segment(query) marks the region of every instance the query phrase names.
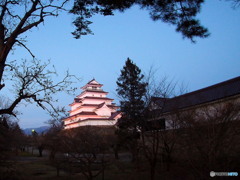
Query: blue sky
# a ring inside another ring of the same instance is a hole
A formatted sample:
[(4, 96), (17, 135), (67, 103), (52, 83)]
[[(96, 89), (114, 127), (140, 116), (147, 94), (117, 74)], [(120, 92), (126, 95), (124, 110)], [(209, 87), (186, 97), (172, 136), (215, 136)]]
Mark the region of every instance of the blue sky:
[[(28, 46), (38, 59), (46, 60), (50, 58), (61, 76), (67, 70), (83, 79), (76, 86), (81, 87), (94, 77), (98, 81), (104, 85), (103, 89), (109, 92), (109, 97), (115, 98), (116, 81), (125, 62), (128, 56), (141, 68), (143, 72), (147, 72), (152, 65), (158, 70), (157, 77), (167, 76), (171, 79), (187, 85), (189, 91), (200, 89), (235, 77), (240, 75), (240, 8), (233, 10), (230, 2), (215, 0), (209, 0), (203, 6), (199, 18), (202, 24), (209, 28), (211, 35), (208, 39), (197, 39), (197, 43), (193, 44), (190, 40), (182, 38), (181, 34), (176, 32), (174, 27), (159, 21), (153, 22), (149, 17), (148, 12), (140, 10), (138, 7), (134, 7), (124, 13), (117, 13), (112, 17), (95, 16), (91, 21), (95, 22), (91, 25), (94, 35), (85, 36), (78, 40), (74, 39), (70, 32), (74, 31), (74, 27), (71, 23), (73, 19), (73, 15), (62, 15), (57, 18), (50, 18), (45, 21), (44, 25), (34, 29), (28, 34)], [(19, 117), (19, 123), (22, 128), (33, 127), (37, 127), (45, 124), (49, 117), (44, 111), (32, 105), (25, 106), (22, 104), (18, 109), (23, 113)], [(19, 59), (30, 58), (26, 50), (21, 48), (17, 48), (11, 58)], [(72, 102), (74, 96), (61, 94), (59, 105), (66, 106)], [(81, 92), (79, 88), (77, 95)]]

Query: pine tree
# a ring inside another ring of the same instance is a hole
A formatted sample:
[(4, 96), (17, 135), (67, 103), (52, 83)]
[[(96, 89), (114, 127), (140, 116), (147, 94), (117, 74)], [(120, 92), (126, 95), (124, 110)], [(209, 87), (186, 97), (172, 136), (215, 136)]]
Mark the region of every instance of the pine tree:
[(132, 154), (132, 161), (135, 161), (137, 156), (137, 139), (139, 135), (138, 129), (141, 124), (142, 118), (142, 113), (144, 109), (144, 102), (143, 98), (146, 92), (147, 83), (144, 82), (144, 76), (139, 68), (128, 58), (126, 61), (125, 65), (121, 71), (121, 74), (116, 83), (117, 83), (118, 88), (116, 89), (118, 94), (121, 99), (120, 102), (120, 106), (122, 114), (122, 118), (118, 119), (118, 129), (117, 133), (119, 138), (119, 144), (126, 143), (124, 144), (128, 147)]
[(117, 81), (118, 88), (117, 89), (118, 95), (119, 95), (121, 99), (120, 103), (121, 111), (123, 114), (123, 121), (127, 121), (126, 123), (122, 122), (122, 125), (126, 128), (136, 129), (139, 123), (138, 121), (141, 119), (141, 115), (144, 108), (144, 103), (143, 98), (146, 92), (146, 88), (147, 84), (143, 80), (144, 76), (145, 75), (141, 74), (141, 70), (128, 58), (126, 61), (125, 65), (121, 71), (121, 74)]

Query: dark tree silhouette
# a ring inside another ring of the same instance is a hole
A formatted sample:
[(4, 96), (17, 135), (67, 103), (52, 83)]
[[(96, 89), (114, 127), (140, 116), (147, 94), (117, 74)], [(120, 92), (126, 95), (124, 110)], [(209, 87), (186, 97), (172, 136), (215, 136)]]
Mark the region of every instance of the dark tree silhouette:
[(137, 154), (137, 139), (139, 132), (139, 128), (141, 125), (142, 117), (142, 113), (144, 109), (144, 103), (143, 99), (145, 95), (147, 83), (143, 81), (144, 76), (139, 68), (128, 58), (126, 61), (125, 65), (121, 71), (121, 74), (117, 81), (117, 92), (120, 98), (121, 98), (120, 103), (121, 112), (123, 113), (121, 118), (118, 120), (118, 124), (119, 130), (117, 135), (124, 136), (130, 146), (129, 148), (132, 152), (132, 159), (134, 162)]
[(46, 132), (45, 137), (46, 148), (50, 151), (49, 155), (49, 159), (53, 161), (54, 163), (55, 155), (60, 151), (61, 143), (61, 135), (63, 128), (63, 123), (62, 118), (58, 118), (60, 119), (50, 119), (48, 122), (49, 126), (50, 124), (50, 129)]
[(33, 28), (44, 22), (45, 18), (51, 16), (58, 16), (60, 10), (64, 10), (63, 7), (68, 0), (62, 1), (58, 1), (48, 0), (44, 1), (38, 0), (2, 0), (0, 3), (0, 90), (5, 86), (2, 81), (4, 69), (7, 65), (6, 61), (9, 54), (13, 49), (14, 46), (17, 45), (23, 47), (34, 57), (33, 53), (29, 49), (26, 44), (26, 39), (22, 35)]
[(106, 151), (110, 148), (109, 140), (107, 139), (108, 135), (104, 128), (100, 129), (94, 127), (87, 126), (68, 130), (63, 132), (62, 141), (62, 151), (68, 154), (70, 165), (74, 165), (74, 167), (79, 169), (81, 173), (85, 176), (86, 179), (91, 180), (99, 175), (104, 172), (106, 165), (107, 161), (105, 155)]
[(30, 62), (25, 60), (19, 65), (13, 62), (9, 65), (10, 69), (8, 69), (7, 77), (9, 81), (13, 82), (13, 86), (12, 90), (14, 94), (14, 100), (8, 102), (5, 106), (0, 108), (0, 114), (7, 114), (15, 116), (17, 115), (14, 110), (20, 102), (24, 101), (30, 103), (35, 103), (43, 109), (47, 111), (51, 116), (55, 117), (66, 111), (61, 108), (55, 106), (54, 103), (57, 102), (53, 95), (59, 92), (63, 92), (70, 93), (75, 89), (70, 86), (72, 83), (72, 76), (68, 72), (62, 80), (55, 82), (53, 80), (54, 75), (57, 75), (55, 68), (51, 69), (48, 67), (50, 62), (48, 63), (43, 63), (39, 60), (34, 60)]
[[(60, 91), (64, 91), (71, 83), (69, 78), (71, 77), (68, 73), (63, 79), (55, 83), (52, 78), (52, 75), (56, 74), (56, 72), (47, 70), (48, 63), (41, 63), (40, 61), (36, 60), (34, 55), (26, 44), (26, 39), (23, 35), (35, 27), (44, 22), (47, 17), (57, 17), (60, 11), (64, 9), (65, 4), (70, 0), (59, 1), (47, 0), (4, 0), (0, 2), (0, 91), (4, 87), (7, 81), (9, 87), (13, 82), (14, 86), (14, 91), (15, 99), (6, 107), (0, 109), (0, 114), (7, 114), (16, 116), (14, 110), (21, 101), (24, 100), (30, 103), (35, 102), (41, 107), (46, 110), (52, 115), (63, 110), (56, 108), (53, 105), (54, 100), (53, 95)], [(15, 46), (19, 46), (24, 48), (33, 56), (33, 63), (29, 65), (25, 60), (21, 60), (11, 63), (8, 57), (9, 53), (12, 52)], [(6, 67), (10, 67), (13, 73), (9, 74)], [(19, 62), (20, 65), (15, 65)]]
[[(166, 130), (165, 120), (163, 115), (163, 111), (165, 104), (166, 99), (170, 97), (174, 96), (176, 89), (176, 85), (177, 83), (167, 77), (166, 76), (160, 79), (156, 77), (157, 70), (154, 70), (152, 66), (146, 76), (145, 80), (148, 84), (147, 89), (145, 100), (146, 108), (144, 112), (144, 122), (141, 128), (141, 138), (140, 143), (143, 154), (147, 161), (145, 161), (149, 164), (150, 170), (150, 179), (152, 180), (156, 178), (157, 170), (157, 165), (161, 163), (161, 167), (164, 167), (163, 158), (164, 157), (168, 171), (170, 168), (170, 164), (172, 157), (172, 153), (175, 147), (175, 144), (177, 140), (177, 134), (178, 132), (176, 128), (176, 122), (173, 118), (168, 124), (168, 128), (170, 128), (173, 130)], [(158, 104), (155, 100), (155, 97), (162, 98), (162, 103)], [(181, 86), (181, 91), (183, 88)]]
[[(240, 135), (239, 125), (240, 121), (239, 116), (240, 105), (238, 100), (231, 99), (228, 101), (223, 101), (217, 104), (210, 104), (201, 108), (193, 109), (183, 112), (178, 112), (176, 116), (179, 122), (181, 129), (181, 138), (179, 151), (178, 153), (182, 155), (180, 161), (184, 162), (189, 165), (188, 169), (192, 169), (188, 173), (198, 178), (202, 179), (209, 175), (209, 171), (213, 169), (219, 170), (224, 169), (227, 171), (237, 171), (240, 159), (237, 155), (239, 151), (239, 145), (238, 143)], [(182, 159), (185, 157), (186, 161)]]
[(76, 29), (73, 33), (75, 38), (79, 38), (83, 35), (91, 34), (92, 32), (89, 26), (92, 22), (88, 19), (96, 14), (100, 14), (105, 16), (114, 15), (114, 12), (118, 11), (123, 12), (133, 6), (138, 5), (142, 9), (149, 11), (150, 16), (154, 21), (159, 20), (166, 23), (171, 24), (176, 26), (176, 31), (182, 33), (183, 37), (189, 38), (193, 43), (195, 37), (206, 38), (209, 34), (207, 29), (201, 25), (198, 19), (196, 19), (196, 15), (200, 12), (201, 6), (205, 0), (155, 0), (157, 1), (149, 0), (121, 0), (115, 1), (93, 0), (75, 0), (74, 5), (70, 12), (78, 16), (74, 22)]
[(4, 115), (6, 116), (1, 115), (3, 116), (0, 116), (0, 179), (15, 179), (14, 177), (16, 176), (17, 172), (16, 165), (14, 161), (9, 159), (11, 159), (14, 155), (13, 151), (14, 153), (15, 151), (15, 155), (18, 155), (18, 151), (24, 146), (25, 142), (25, 138), (20, 128), (19, 127), (18, 123), (13, 121), (10, 116)]

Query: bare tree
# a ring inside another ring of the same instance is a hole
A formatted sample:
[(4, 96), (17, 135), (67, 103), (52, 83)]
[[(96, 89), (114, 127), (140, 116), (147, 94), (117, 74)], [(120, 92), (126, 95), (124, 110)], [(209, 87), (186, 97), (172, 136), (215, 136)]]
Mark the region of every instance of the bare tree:
[(91, 127), (85, 126), (87, 127), (82, 127), (74, 129), (72, 129), (64, 131), (64, 135), (62, 144), (63, 146), (63, 152), (67, 153), (69, 157), (69, 159), (80, 171), (86, 178), (90, 180), (102, 173), (104, 173), (105, 168), (107, 162), (105, 156), (106, 150), (107, 152), (110, 147), (110, 146), (105, 129), (100, 129), (96, 127)]
[(63, 122), (61, 118), (57, 119), (52, 119), (48, 121), (49, 126), (50, 124), (50, 129), (46, 132), (45, 136), (44, 140), (45, 139), (46, 148), (50, 151), (49, 158), (52, 161), (54, 161), (55, 157), (58, 152), (60, 152), (61, 148), (62, 131), (63, 129)]
[(238, 158), (239, 147), (238, 143), (240, 135), (239, 127), (240, 119), (240, 108), (239, 101), (230, 101), (228, 102), (224, 102), (217, 104), (208, 105), (204, 107), (197, 108), (183, 112), (179, 112), (178, 117), (181, 124), (181, 132), (182, 130), (181, 143), (179, 152), (187, 164), (193, 176), (205, 178), (209, 176), (209, 171), (237, 171), (238, 165), (240, 161), (239, 156)]
[[(176, 89), (177, 83), (167, 77), (166, 76), (159, 80), (156, 79), (157, 70), (151, 68), (146, 77), (146, 82), (148, 82), (147, 91), (145, 99), (146, 105), (146, 110), (144, 116), (143, 114), (145, 120), (141, 130), (141, 144), (144, 156), (147, 160), (150, 166), (150, 176), (152, 180), (155, 179), (156, 168), (158, 163), (166, 162), (167, 170), (171, 169), (170, 168), (170, 164), (172, 160), (172, 154), (175, 147), (176, 142), (178, 138), (177, 123), (175, 119), (171, 119), (171, 121), (165, 122), (165, 107), (169, 98), (176, 95)], [(182, 85), (178, 93), (186, 90)]]
[(34, 57), (34, 55), (31, 51), (26, 44), (26, 39), (22, 35), (33, 28), (44, 22), (45, 18), (50, 16), (54, 16), (54, 17), (58, 16), (60, 10), (65, 10), (64, 7), (68, 0), (60, 1), (47, 0), (43, 1), (39, 0), (30, 0), (32, 1), (24, 0), (2, 0), (0, 3), (0, 62), (0, 89), (4, 88), (3, 79), (3, 73), (5, 68), (7, 64), (7, 58), (9, 54), (13, 49), (14, 46), (18, 45), (24, 48)]
[(54, 68), (49, 69), (49, 63), (43, 63), (39, 60), (36, 59), (29, 62), (25, 60), (19, 65), (15, 62), (9, 63), (8, 79), (12, 85), (12, 91), (15, 97), (8, 105), (0, 109), (0, 114), (7, 114), (11, 115), (16, 116), (14, 109), (18, 106), (20, 102), (24, 101), (30, 103), (36, 103), (40, 107), (45, 110), (47, 110), (50, 115), (55, 116), (60, 114), (58, 113), (63, 113), (64, 109), (56, 107), (54, 103), (58, 102), (54, 97), (54, 95), (60, 92), (64, 92), (69, 93), (75, 90), (75, 88), (72, 88), (71, 85), (73, 83), (72, 78), (74, 77), (67, 72), (64, 78), (58, 82), (53, 82), (53, 75), (58, 76)]

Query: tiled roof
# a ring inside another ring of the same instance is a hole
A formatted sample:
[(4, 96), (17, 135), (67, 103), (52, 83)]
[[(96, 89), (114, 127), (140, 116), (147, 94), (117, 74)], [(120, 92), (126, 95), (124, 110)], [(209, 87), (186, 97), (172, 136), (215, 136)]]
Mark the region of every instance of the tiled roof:
[(109, 121), (111, 121), (115, 119), (105, 118), (88, 118), (80, 121), (94, 120), (98, 120)]
[(97, 89), (95, 90), (90, 90), (88, 89), (83, 92), (88, 92), (101, 93), (109, 93), (102, 90)]
[[(90, 81), (82, 87), (80, 88), (83, 89), (84, 89), (89, 86), (101, 87), (104, 85), (99, 83), (94, 79), (93, 79)], [(96, 84), (91, 82), (96, 81), (98, 83)]]
[[(96, 81), (99, 85), (103, 85), (99, 83), (95, 80), (95, 78), (94, 78), (88, 82), (87, 84), (93, 84), (92, 82), (94, 81)], [(95, 84), (95, 83), (94, 83)]]
[(157, 104), (163, 107), (163, 112), (168, 112), (173, 110), (185, 108), (210, 102), (218, 100), (240, 94), (240, 76), (214, 85), (195, 91), (179, 96), (172, 98), (169, 99), (159, 98), (154, 97), (152, 100)]
[(103, 107), (105, 103), (104, 101), (103, 103), (99, 104), (97, 108), (95, 109), (99, 109)]
[(115, 111), (117, 112), (112, 113), (110, 117), (109, 118), (109, 119), (113, 119), (122, 112), (118, 111)]
[(87, 92), (91, 92), (103, 94), (107, 94), (109, 93), (102, 90), (96, 89), (98, 90), (91, 90), (87, 89), (80, 94), (77, 96), (79, 97)]
[(101, 99), (110, 100), (114, 100), (106, 97), (97, 97), (87, 96), (83, 98), (86, 99)]
[(74, 117), (80, 115), (98, 115), (94, 112), (91, 112), (83, 111), (81, 112), (76, 114), (65, 118), (66, 119)]
[[(83, 104), (80, 106), (91, 106), (100, 108), (101, 105), (102, 107), (103, 103), (100, 104)], [(117, 108), (119, 107), (115, 105), (107, 105), (107, 107), (112, 108), (116, 107)]]
[(96, 107), (100, 105), (98, 104), (83, 104), (80, 106), (95, 106)]
[(81, 115), (98, 115), (94, 112), (91, 112), (83, 111), (77, 114)]

